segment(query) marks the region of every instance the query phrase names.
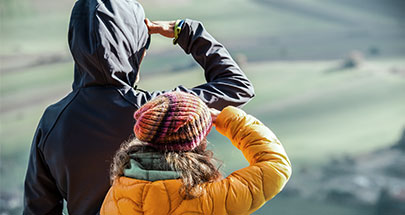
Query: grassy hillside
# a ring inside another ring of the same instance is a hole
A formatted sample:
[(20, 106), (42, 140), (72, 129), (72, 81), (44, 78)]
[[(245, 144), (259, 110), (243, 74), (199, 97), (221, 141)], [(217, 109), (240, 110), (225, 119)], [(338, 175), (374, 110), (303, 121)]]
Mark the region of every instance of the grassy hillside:
[[(149, 18), (153, 20), (177, 19), (186, 17), (203, 21), (206, 28), (235, 55), (247, 56), (248, 62), (243, 68), (256, 87), (256, 98), (243, 108), (257, 117), (271, 128), (279, 137), (286, 147), (296, 171), (308, 166), (318, 166), (335, 156), (362, 153), (393, 143), (399, 136), (405, 125), (405, 74), (405, 37), (404, 14), (397, 10), (404, 4), (398, 0), (381, 1), (377, 0), (342, 1), (334, 0), (309, 0), (304, 2), (296, 0), (277, 1), (273, 0), (233, 0), (215, 1), (179, 0), (175, 1), (149, 0), (141, 1)], [(72, 71), (73, 67), (67, 44), (67, 27), (73, 2), (69, 0), (54, 1), (48, 0), (2, 0), (0, 5), (0, 136), (2, 140), (0, 144), (0, 214), (7, 208), (14, 208), (14, 214), (20, 214), (21, 199), (29, 149), (36, 126), (45, 107), (61, 98), (69, 92), (73, 76)], [(153, 36), (151, 47), (143, 63), (140, 87), (148, 90), (169, 89), (181, 84), (191, 87), (204, 81), (202, 71), (193, 65), (191, 57), (185, 57), (182, 50), (172, 45), (171, 40)], [(265, 206), (259, 213), (296, 214), (306, 211), (316, 214), (370, 214), (367, 208), (343, 208), (337, 204), (327, 204), (283, 197), (280, 197)], [(246, 165), (241, 153), (232, 147), (228, 141), (214, 131), (210, 136), (211, 147), (224, 162), (224, 172), (228, 173)], [(353, 50), (361, 50), (366, 59), (361, 67), (354, 69), (342, 69), (340, 59)], [(292, 202), (295, 207), (285, 207)]]
[[(296, 168), (326, 162), (328, 157), (346, 153), (355, 154), (390, 144), (397, 139), (405, 122), (403, 118), (405, 107), (404, 97), (405, 93), (405, 76), (389, 72), (392, 67), (405, 67), (403, 60), (369, 61), (362, 69), (329, 71), (337, 65), (336, 61), (327, 62), (323, 61), (283, 62), (247, 64), (245, 70), (256, 87), (256, 98), (245, 107), (246, 111), (256, 116), (271, 128), (279, 137), (284, 144)], [(39, 74), (27, 80), (21, 88), (12, 90), (15, 85), (2, 85), (2, 95), (8, 105), (15, 105), (0, 112), (2, 145), (1, 156), (1, 189), (5, 192), (21, 191), (30, 144), (34, 129), (45, 106), (66, 94), (70, 85), (71, 63), (39, 67), (33, 74)], [(171, 73), (162, 74), (158, 77), (145, 75), (139, 86), (150, 91), (159, 88), (169, 89), (181, 84), (191, 87), (204, 81), (202, 71), (196, 70), (191, 72)], [(224, 162), (224, 171), (228, 173), (247, 164), (239, 151), (232, 147), (229, 141), (214, 132), (209, 138), (212, 143), (211, 147)], [(19, 79), (20, 73), (9, 73), (3, 78), (9, 83)], [(41, 82), (42, 77), (49, 83)]]
[[(390, 144), (396, 141), (405, 125), (405, 121), (402, 117), (405, 113), (405, 101), (401, 98), (405, 96), (405, 83), (404, 74), (393, 73), (393, 68), (405, 68), (405, 62), (401, 59), (368, 61), (360, 69), (334, 69), (341, 63), (337, 61), (304, 61), (291, 63), (285, 62), (261, 63), (250, 64), (244, 69), (254, 84), (257, 95), (244, 109), (256, 116), (273, 129), (284, 143), (296, 165), (315, 165), (332, 156), (370, 151), (379, 147)], [(196, 71), (193, 73), (183, 73), (172, 75), (167, 78), (145, 77), (140, 87), (150, 90), (157, 89), (157, 86), (166, 86), (169, 82), (173, 88), (176, 83), (181, 84), (183, 79), (187, 86), (192, 86), (203, 80), (202, 74)], [(224, 149), (230, 145), (221, 143), (228, 142), (217, 135), (213, 135), (212, 142), (219, 142), (213, 147), (218, 149), (219, 153), (230, 151)], [(240, 156), (239, 151), (235, 150), (231, 153), (236, 156)], [(227, 164), (230, 169), (239, 168), (231, 165)], [(148, 83), (149, 79), (153, 79), (153, 82)]]

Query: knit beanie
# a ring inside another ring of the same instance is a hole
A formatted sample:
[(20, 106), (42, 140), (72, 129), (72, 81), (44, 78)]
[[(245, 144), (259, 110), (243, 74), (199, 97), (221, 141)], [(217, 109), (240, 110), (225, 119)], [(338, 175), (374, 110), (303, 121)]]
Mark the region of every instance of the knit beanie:
[(170, 92), (159, 96), (145, 104), (135, 112), (134, 117), (136, 121), (134, 128), (134, 133), (138, 139), (159, 150), (176, 151), (190, 151), (196, 148), (208, 134), (212, 127), (212, 121), (209, 109), (203, 101), (197, 97), (191, 94), (182, 92)]

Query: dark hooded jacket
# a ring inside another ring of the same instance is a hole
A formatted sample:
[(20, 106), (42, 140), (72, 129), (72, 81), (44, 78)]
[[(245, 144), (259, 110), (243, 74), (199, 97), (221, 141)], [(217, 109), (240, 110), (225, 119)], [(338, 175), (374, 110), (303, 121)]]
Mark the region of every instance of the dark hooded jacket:
[[(71, 16), (68, 35), (70, 48), (74, 61), (74, 77), (73, 90), (63, 99), (47, 108), (40, 121), (33, 139), (25, 182), (24, 203), (24, 214), (61, 214), (63, 206), (63, 198), (67, 201), (68, 214), (97, 214), (110, 185), (109, 172), (111, 160), (122, 142), (127, 141), (133, 135), (132, 128), (134, 123), (133, 114), (143, 104), (165, 91), (149, 92), (137, 90), (134, 86), (142, 57), (148, 37), (148, 31), (144, 21), (145, 16), (141, 5), (134, 0), (80, 0), (75, 3)], [(191, 54), (204, 70), (207, 83), (189, 89), (180, 85), (172, 90), (188, 92), (198, 96), (210, 107), (221, 109), (228, 105), (241, 106), (250, 100), (254, 94), (252, 85), (223, 46), (207, 33), (201, 23), (193, 20), (186, 20), (178, 39), (178, 44), (187, 54)]]

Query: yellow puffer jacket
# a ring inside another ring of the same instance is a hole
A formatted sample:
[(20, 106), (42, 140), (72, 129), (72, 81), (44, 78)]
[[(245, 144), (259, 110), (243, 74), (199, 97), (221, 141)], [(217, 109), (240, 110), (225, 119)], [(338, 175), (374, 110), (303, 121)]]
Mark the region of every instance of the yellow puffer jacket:
[(219, 132), (229, 138), (236, 147), (241, 150), (250, 164), (249, 166), (234, 172), (226, 178), (217, 182), (209, 183), (205, 186), (206, 192), (200, 197), (189, 200), (184, 200), (179, 193), (181, 179), (153, 181), (153, 182), (124, 177), (115, 180), (104, 201), (101, 210), (101, 215), (138, 214), (152, 215), (177, 214), (213, 214), (217, 215), (234, 214), (251, 214), (283, 189), (291, 174), (291, 165), (284, 149), (277, 138), (268, 128), (255, 118), (235, 107), (227, 107), (218, 115), (215, 126)]

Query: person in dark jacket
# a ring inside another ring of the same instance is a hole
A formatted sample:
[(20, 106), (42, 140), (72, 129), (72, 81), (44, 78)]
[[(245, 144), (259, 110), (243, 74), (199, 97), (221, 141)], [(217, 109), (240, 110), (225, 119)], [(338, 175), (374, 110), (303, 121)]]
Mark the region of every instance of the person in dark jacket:
[[(131, 138), (133, 134), (131, 127), (134, 123), (132, 115), (140, 106), (166, 91), (147, 92), (136, 88), (135, 84), (138, 77), (139, 67), (150, 39), (150, 34), (156, 33), (173, 38), (173, 22), (146, 22), (142, 6), (134, 0), (78, 0), (72, 10), (68, 36), (70, 49), (74, 60), (74, 80), (71, 93), (61, 100), (46, 109), (39, 123), (32, 143), (24, 190), (24, 214), (62, 214), (63, 200), (67, 201), (68, 214), (95, 214), (99, 211), (104, 198), (109, 188), (109, 170), (113, 156), (122, 143)], [(252, 84), (231, 57), (227, 50), (208, 33), (200, 22), (187, 19), (181, 22), (176, 22), (177, 35), (176, 41), (186, 54), (191, 54), (204, 70), (207, 83), (189, 89), (183, 86), (179, 86), (171, 90), (191, 93), (199, 97), (210, 107), (220, 110), (229, 105), (240, 106), (248, 102), (254, 95)]]

